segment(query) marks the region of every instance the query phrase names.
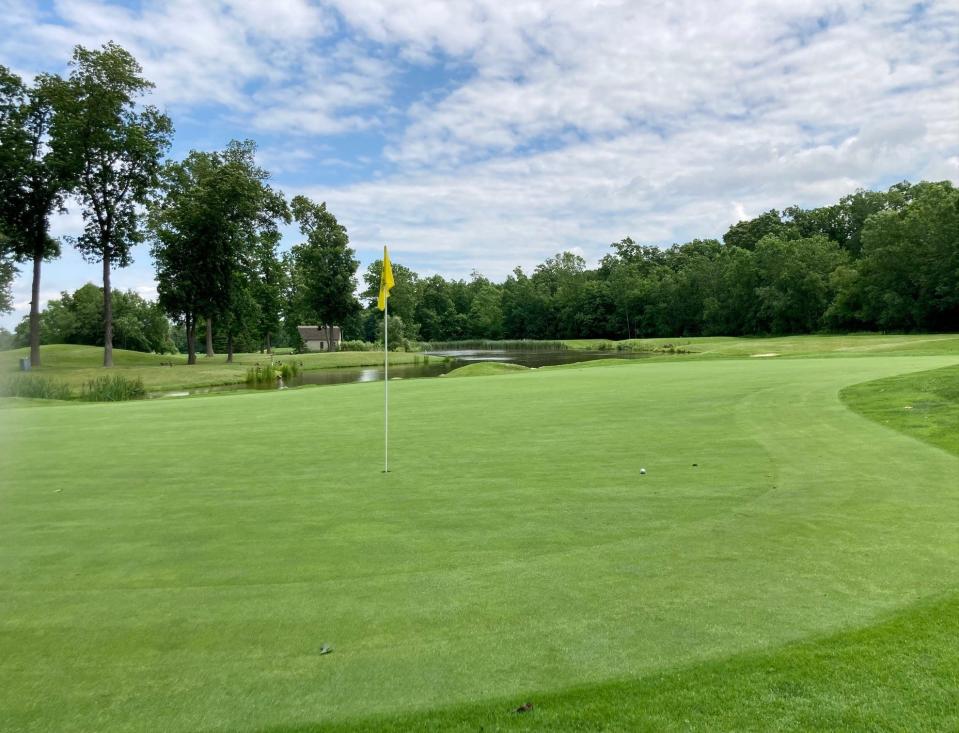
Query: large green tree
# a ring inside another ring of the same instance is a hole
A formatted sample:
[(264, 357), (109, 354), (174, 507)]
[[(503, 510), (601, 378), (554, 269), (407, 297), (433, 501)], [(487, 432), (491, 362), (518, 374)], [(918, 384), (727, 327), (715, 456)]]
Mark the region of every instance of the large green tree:
[[(395, 283), (390, 293), (389, 306), (390, 313), (401, 318), (408, 327), (415, 321), (415, 308), (418, 295), (419, 277), (416, 272), (399, 263), (390, 261)], [(382, 269), (382, 259), (377, 259), (370, 263), (363, 275), (366, 288), (359, 296), (367, 301), (369, 307), (375, 307), (379, 291)], [(410, 338), (416, 338), (411, 334), (406, 334)]]
[(187, 333), (188, 363), (196, 362), (196, 337), (198, 320), (219, 318), (229, 325), (228, 339), (250, 326), (256, 316), (252, 311), (257, 299), (253, 292), (266, 258), (274, 255), (277, 238), (277, 221), (289, 221), (289, 212), (282, 195), (268, 185), (269, 174), (255, 163), (255, 144), (251, 141), (231, 141), (224, 151), (212, 153), (193, 151), (181, 162), (170, 162), (163, 168), (158, 195), (150, 201), (148, 221), (156, 269), (160, 302), (170, 315), (184, 324)]
[(948, 181), (934, 183), (924, 182), (906, 189), (901, 186), (894, 190), (904, 198), (899, 204), (869, 216), (863, 228), (860, 278), (855, 286), (861, 289), (862, 313), (864, 320), (889, 330), (954, 330), (959, 322), (959, 191)]
[(111, 268), (128, 266), (131, 261), (131, 248), (143, 239), (138, 212), (157, 182), (162, 157), (170, 143), (173, 128), (170, 119), (153, 106), (139, 106), (138, 102), (153, 86), (142, 74), (141, 67), (130, 53), (112, 42), (95, 51), (79, 46), (74, 51), (69, 79), (57, 85), (52, 133), (54, 153), (70, 169), (79, 172), (74, 192), (83, 205), (84, 231), (75, 239), (75, 245), (87, 260), (102, 263), (104, 298), (104, 367), (113, 366), (113, 312)]
[(286, 285), (286, 273), (281, 261), (277, 255), (277, 249), (280, 239), (279, 233), (274, 231), (262, 232), (258, 240), (253, 260), (254, 273), (251, 278), (252, 296), (256, 304), (258, 317), (257, 330), (258, 339), (266, 351), (272, 352), (274, 338), (281, 332), (281, 321), (283, 310), (283, 298)]
[[(40, 342), (39, 305), (42, 262), (59, 256), (59, 243), (49, 235), (50, 215), (62, 208), (65, 193), (74, 184), (74, 176), (67, 162), (55, 153), (51, 144), (51, 129), (54, 119), (54, 94), (61, 81), (56, 77), (40, 75), (29, 88), (5, 67), (0, 66), (0, 233), (7, 245), (8, 259), (32, 263), (32, 274), (30, 322), (30, 357), (33, 367), (40, 366)], [(11, 264), (7, 264), (6, 274), (11, 272)]]
[(11, 248), (6, 245), (7, 239), (0, 233), (0, 312), (7, 312), (11, 311), (13, 307), (13, 303), (11, 285), (17, 273), (14, 255)]
[[(350, 247), (347, 231), (327, 208), (325, 203), (317, 203), (304, 196), (296, 196), (291, 203), (292, 213), (307, 241), (294, 246), (291, 251), (291, 287), (295, 314), (305, 322), (310, 320), (329, 328), (335, 325), (341, 326), (357, 312), (360, 306), (354, 295), (357, 286), (356, 273), (359, 263)], [(331, 338), (329, 348), (335, 348)]]
[(753, 250), (761, 239), (766, 236), (772, 235), (787, 239), (787, 233), (790, 228), (782, 219), (777, 209), (772, 209), (752, 219), (744, 220), (732, 225), (723, 236), (724, 245), (739, 247), (743, 249)]
[(756, 290), (758, 298), (758, 311), (764, 330), (777, 334), (792, 333), (809, 333), (822, 329), (824, 313), (835, 296), (831, 277), (836, 268), (846, 263), (846, 256), (837, 243), (821, 235), (795, 240), (785, 240), (770, 234), (759, 241), (755, 250), (755, 262), (760, 283)]

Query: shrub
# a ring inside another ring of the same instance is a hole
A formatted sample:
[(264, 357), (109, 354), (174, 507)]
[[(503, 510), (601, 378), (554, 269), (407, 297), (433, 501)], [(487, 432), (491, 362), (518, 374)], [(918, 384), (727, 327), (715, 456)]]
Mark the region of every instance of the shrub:
[(692, 353), (687, 348), (669, 343), (670, 344), (664, 344), (656, 348), (655, 351), (659, 353), (678, 354)]
[(73, 396), (72, 391), (67, 383), (45, 377), (21, 375), (9, 379), (0, 386), (0, 393), (7, 396), (42, 399), (70, 400)]
[(636, 340), (630, 340), (626, 341), (623, 341), (616, 344), (616, 350), (622, 352), (646, 352), (655, 351), (654, 347), (647, 343)]
[(362, 341), (363, 340), (352, 340), (350, 341), (342, 341), (339, 345), (339, 350), (343, 351), (364, 352), (377, 350), (381, 347), (374, 343)]
[(88, 401), (101, 402), (120, 401), (138, 399), (146, 397), (146, 390), (141, 377), (131, 378), (118, 374), (100, 377), (87, 381), (81, 392), (80, 399)]
[(480, 339), (476, 340), (467, 340), (440, 342), (411, 342), (421, 350), (429, 351), (440, 350), (485, 350), (528, 351), (562, 351), (568, 348), (565, 342), (561, 341), (533, 340), (529, 339), (505, 340), (495, 340)]

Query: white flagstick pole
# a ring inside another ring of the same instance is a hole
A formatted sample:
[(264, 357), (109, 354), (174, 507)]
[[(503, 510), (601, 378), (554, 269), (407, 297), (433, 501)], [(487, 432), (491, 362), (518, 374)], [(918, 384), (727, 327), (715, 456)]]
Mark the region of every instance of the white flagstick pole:
[(390, 342), (390, 299), (383, 300), (383, 391), (384, 401), (383, 418), (384, 422), (383, 431), (383, 473), (390, 473)]

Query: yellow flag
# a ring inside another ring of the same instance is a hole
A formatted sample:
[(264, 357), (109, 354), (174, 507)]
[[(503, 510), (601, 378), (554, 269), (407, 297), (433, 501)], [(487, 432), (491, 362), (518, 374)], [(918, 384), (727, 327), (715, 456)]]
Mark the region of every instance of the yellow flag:
[(386, 246), (384, 246), (383, 266), (378, 301), (378, 308), (382, 311), (386, 309), (386, 302), (389, 296), (391, 288), (395, 285), (394, 281), (391, 264)]

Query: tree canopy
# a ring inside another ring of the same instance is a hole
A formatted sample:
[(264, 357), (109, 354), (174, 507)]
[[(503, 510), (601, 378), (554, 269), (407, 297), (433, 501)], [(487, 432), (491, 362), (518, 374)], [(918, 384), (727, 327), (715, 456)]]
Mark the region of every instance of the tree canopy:
[[(326, 326), (340, 325), (350, 320), (360, 308), (354, 294), (357, 286), (355, 274), (359, 263), (350, 247), (346, 228), (341, 225), (323, 203), (317, 203), (304, 196), (297, 196), (292, 201), (292, 213), (307, 241), (293, 246), (288, 259), (289, 271), (289, 298), (288, 328), (292, 333), (296, 325), (311, 323)], [(330, 348), (335, 348), (331, 339)]]
[(124, 267), (129, 264), (131, 248), (144, 239), (138, 208), (146, 203), (148, 195), (156, 184), (162, 157), (170, 144), (173, 129), (170, 119), (153, 106), (136, 104), (154, 85), (143, 77), (141, 67), (129, 52), (112, 42), (97, 50), (75, 47), (69, 79), (57, 85), (52, 130), (54, 154), (68, 168), (77, 172), (77, 182), (72, 192), (81, 200), (84, 230), (73, 242), (88, 261), (102, 263), (104, 295), (104, 366), (112, 366), (112, 293), (110, 273), (112, 267)]
[[(27, 86), (6, 67), (0, 66), (0, 239), (8, 257), (0, 259), (0, 283), (8, 282), (13, 270), (12, 261), (32, 263), (32, 279), (30, 323), (31, 364), (40, 367), (39, 309), (41, 262), (60, 256), (59, 242), (49, 235), (50, 214), (63, 209), (64, 194), (75, 184), (76, 172), (54, 149), (51, 134), (55, 119), (55, 101), (57, 89), (62, 86), (62, 80), (55, 76), (39, 75), (32, 86)], [(7, 289), (0, 286), (0, 293)]]
[[(156, 270), (160, 303), (170, 316), (184, 323), (187, 330), (189, 362), (195, 364), (197, 320), (201, 317), (221, 319), (230, 338), (258, 323), (263, 314), (258, 311), (261, 303), (272, 310), (265, 319), (274, 324), (277, 317), (275, 306), (265, 301), (276, 297), (281, 277), (274, 263), (278, 220), (290, 220), (284, 197), (268, 185), (269, 174), (255, 163), (255, 144), (251, 141), (233, 141), (221, 152), (192, 151), (182, 162), (170, 162), (163, 169), (158, 193), (150, 202), (148, 221)], [(264, 293), (262, 284), (267, 277), (275, 279), (271, 294)]]

